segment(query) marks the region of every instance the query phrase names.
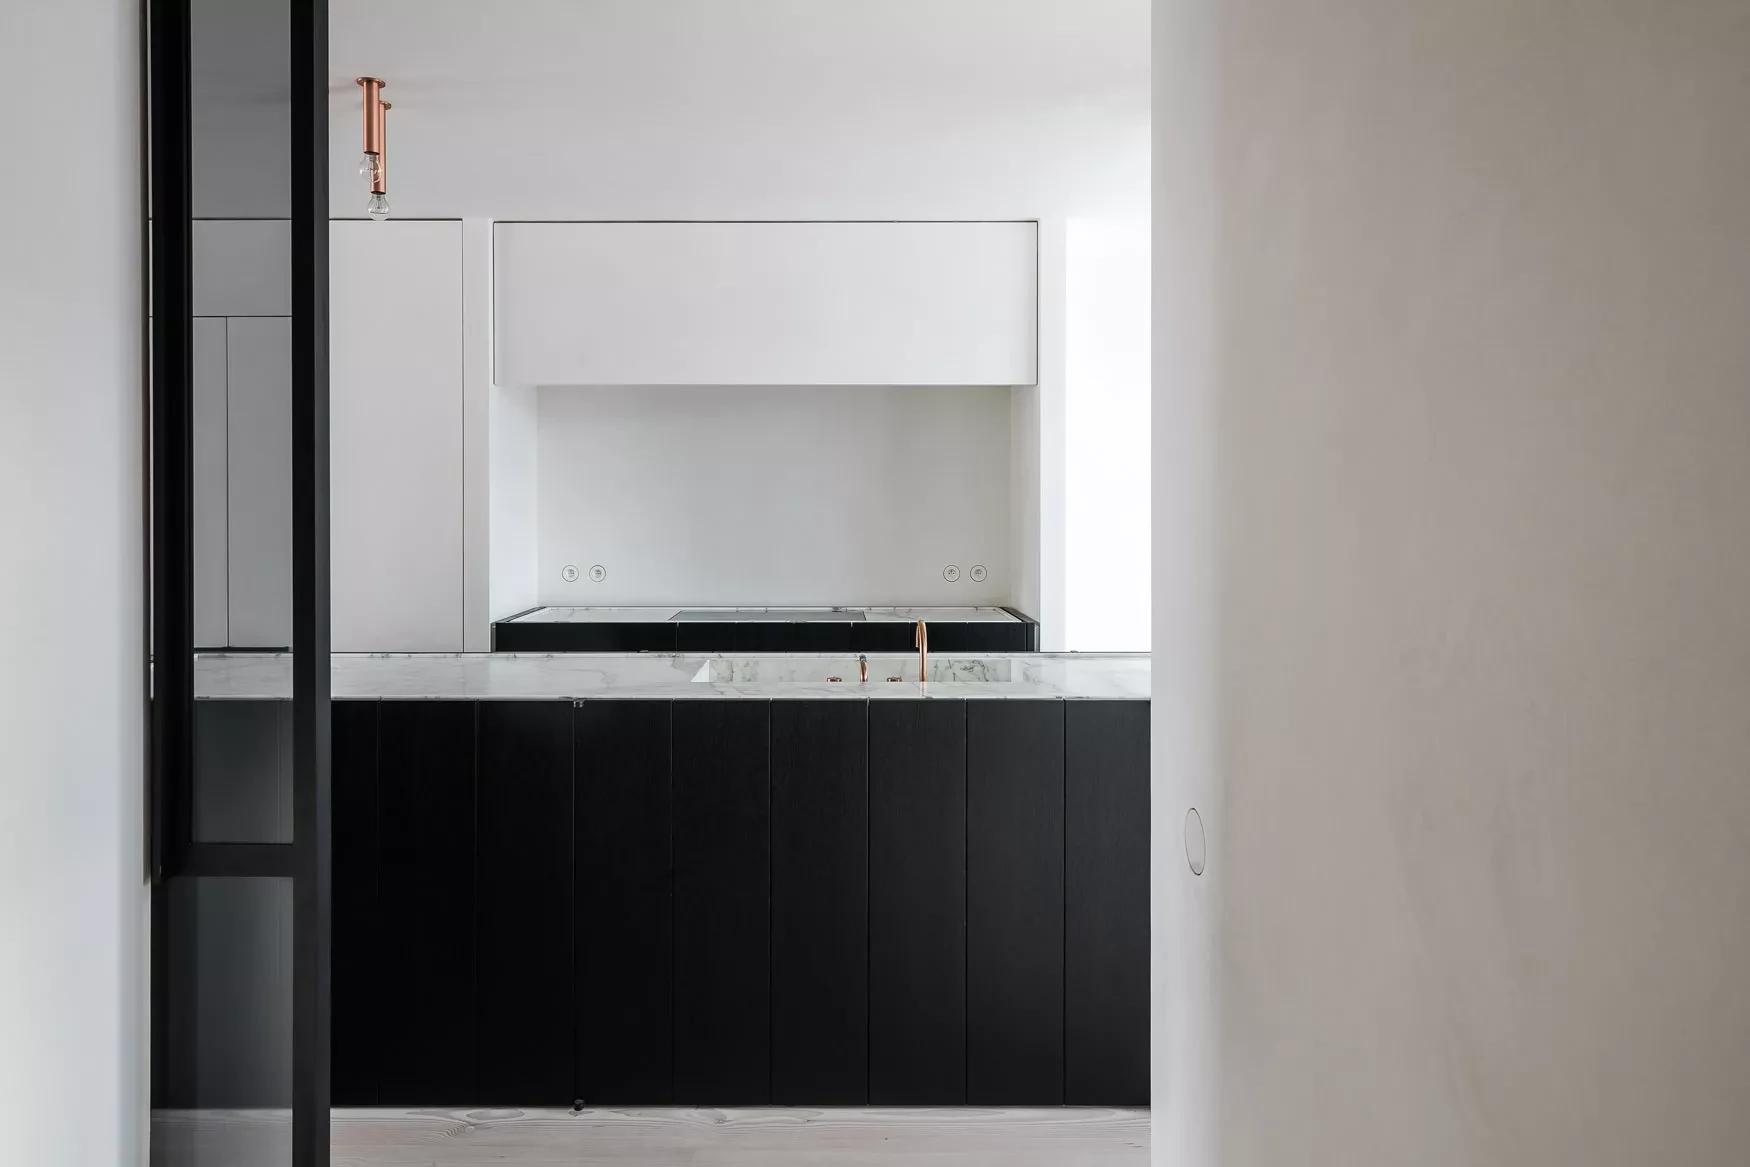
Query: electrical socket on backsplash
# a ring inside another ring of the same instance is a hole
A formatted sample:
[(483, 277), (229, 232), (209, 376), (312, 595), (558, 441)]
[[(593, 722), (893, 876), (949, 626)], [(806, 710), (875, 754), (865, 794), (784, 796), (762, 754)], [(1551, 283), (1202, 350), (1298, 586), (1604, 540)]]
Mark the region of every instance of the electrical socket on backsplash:
[(959, 582), (960, 576), (960, 568), (956, 565), (948, 565), (943, 568), (942, 575), (944, 580), (951, 583)]

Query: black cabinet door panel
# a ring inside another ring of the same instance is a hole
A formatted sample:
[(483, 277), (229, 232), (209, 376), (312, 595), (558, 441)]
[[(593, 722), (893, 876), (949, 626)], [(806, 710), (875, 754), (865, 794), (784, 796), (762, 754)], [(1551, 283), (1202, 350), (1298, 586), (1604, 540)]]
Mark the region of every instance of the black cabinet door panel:
[(1147, 1105), (1149, 1101), (1149, 908), (1149, 703), (1142, 701), (1070, 702), (1066, 708), (1066, 999), (1065, 1100), (1072, 1105)]
[(960, 1105), (966, 1102), (966, 701), (870, 701), (869, 707), (869, 1092), (874, 1105)]
[(968, 1102), (980, 1105), (1055, 1105), (1063, 1103), (1064, 815), (1064, 701), (976, 700), (968, 703), (967, 733)]
[(475, 894), (478, 1061), (475, 1102), (495, 1106), (568, 1106), (574, 1097), (572, 774), (571, 702), (567, 701), (490, 701), (479, 704), (476, 780), (477, 877)]
[[(857, 651), (868, 653), (907, 653), (916, 651), (916, 629), (914, 623), (898, 621), (867, 621), (854, 626), (851, 634), (853, 648)], [(932, 642), (937, 633), (933, 626), (930, 632)], [(915, 670), (908, 673), (915, 680)]]
[(862, 1105), (868, 1102), (868, 848), (867, 701), (775, 701), (771, 707), (771, 801), (772, 1101), (781, 1104)]
[(578, 1012), (576, 1075), (578, 1097), (590, 1103), (663, 1104), (673, 1098), (670, 702), (601, 700), (581, 702), (574, 714), (576, 786), (576, 1005)]
[(377, 975), (379, 963), (377, 731), (378, 701), (335, 700), (332, 705), (332, 836), (331, 1095), (336, 1106), (375, 1106), (378, 1101)]
[(673, 706), (674, 858), (674, 999), (675, 1103), (718, 1105), (763, 1104), (770, 1100), (769, 800), (769, 701), (679, 700)]
[(379, 965), (377, 1034), (380, 1042), (380, 1102), (384, 1105), (443, 1106), (476, 1103), (476, 1040), (474, 1018), (474, 787), (475, 703), (442, 700), (379, 702)]

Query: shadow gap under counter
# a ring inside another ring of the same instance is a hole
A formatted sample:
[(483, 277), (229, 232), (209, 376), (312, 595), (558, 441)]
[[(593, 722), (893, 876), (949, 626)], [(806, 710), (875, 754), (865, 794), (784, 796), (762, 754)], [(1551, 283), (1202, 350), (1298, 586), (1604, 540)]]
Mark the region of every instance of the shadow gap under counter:
[[(1038, 652), (1040, 626), (1030, 617), (1010, 607), (758, 608), (716, 608), (700, 605), (692, 607), (537, 607), (493, 623), (492, 651), (529, 653), (714, 652), (902, 652), (914, 649), (914, 624), (921, 619), (928, 624), (930, 650), (944, 652)], [(709, 618), (685, 618), (710, 611)]]

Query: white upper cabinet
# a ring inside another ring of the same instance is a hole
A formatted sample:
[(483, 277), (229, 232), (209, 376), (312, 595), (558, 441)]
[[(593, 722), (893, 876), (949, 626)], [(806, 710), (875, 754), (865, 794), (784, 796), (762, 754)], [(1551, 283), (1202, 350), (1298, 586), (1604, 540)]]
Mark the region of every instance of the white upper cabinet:
[(292, 322), (289, 317), (228, 318), (225, 322), (226, 367), (228, 627), (232, 647), (283, 647), (291, 644), (292, 510)]
[(1027, 222), (697, 223), (503, 223), (495, 230), (495, 380), (504, 385), (746, 384), (751, 385), (1016, 385), (1036, 382), (1037, 229)]

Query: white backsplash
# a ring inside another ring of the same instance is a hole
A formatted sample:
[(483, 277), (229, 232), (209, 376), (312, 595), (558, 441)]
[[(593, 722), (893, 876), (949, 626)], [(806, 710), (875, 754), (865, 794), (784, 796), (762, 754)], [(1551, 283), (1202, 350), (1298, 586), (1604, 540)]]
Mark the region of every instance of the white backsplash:
[[(1011, 602), (1011, 491), (1010, 390), (1002, 387), (693, 387), (541, 388), (538, 401), (537, 602), (546, 605), (800, 606), (859, 604), (989, 605)], [(579, 568), (575, 583), (562, 578), (566, 564)], [(971, 579), (974, 565), (987, 569), (983, 583)], [(591, 580), (593, 565), (604, 567), (605, 579)], [(957, 581), (943, 578), (949, 565), (959, 568)]]

